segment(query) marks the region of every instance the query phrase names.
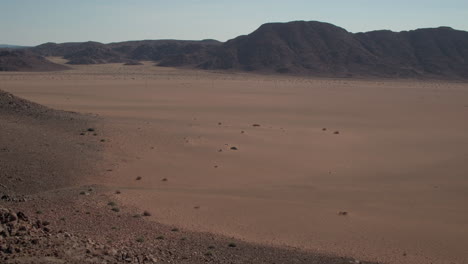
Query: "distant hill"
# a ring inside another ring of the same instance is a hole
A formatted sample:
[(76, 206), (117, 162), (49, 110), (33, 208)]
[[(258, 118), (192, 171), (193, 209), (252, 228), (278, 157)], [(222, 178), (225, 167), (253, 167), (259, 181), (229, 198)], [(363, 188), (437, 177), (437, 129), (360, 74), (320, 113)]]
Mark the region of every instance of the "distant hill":
[(14, 45), (4, 44), (0, 44), (0, 49), (18, 49), (31, 48), (28, 46), (24, 46)]
[(42, 56), (60, 56), (68, 59), (70, 64), (125, 63), (133, 63), (143, 60), (152, 60), (162, 66), (183, 67), (195, 67), (203, 69), (212, 69), (235, 70), (308, 75), (315, 76), (349, 77), (356, 76), (399, 77), (468, 78), (468, 32), (456, 30), (446, 27), (422, 29), (398, 32), (384, 30), (361, 33), (350, 33), (344, 29), (331, 24), (313, 21), (295, 21), (286, 23), (269, 23), (261, 26), (251, 34), (238, 37), (223, 43), (215, 40), (190, 41), (174, 40), (153, 40), (133, 41), (105, 44), (94, 42), (54, 44), (56, 43), (47, 43), (28, 49)]
[(179, 40), (143, 40), (141, 41), (129, 41), (116, 43), (104, 44), (96, 42), (70, 43), (57, 44), (55, 43), (47, 43), (31, 48), (30, 50), (43, 56), (60, 56), (69, 60), (68, 64), (90, 64), (113, 63), (121, 62), (124, 63), (133, 61), (148, 60), (159, 61), (171, 57), (184, 57), (179, 64), (196, 63), (201, 63), (205, 57), (206, 52), (210, 47), (219, 45), (222, 43), (215, 40), (189, 41)]
[(62, 65), (56, 64), (48, 60), (43, 57), (26, 50), (0, 50), (0, 71), (50, 71), (65, 70), (69, 68)]
[(198, 67), (206, 69), (237, 69), (251, 71), (261, 71), (287, 73), (296, 73), (331, 76), (370, 76), (403, 77), (431, 76), (438, 77), (456, 77), (468, 78), (468, 32), (460, 31), (445, 27), (401, 32), (379, 31), (353, 34), (339, 27), (327, 23), (298, 21), (287, 23), (272, 23), (263, 25), (256, 31), (246, 36), (241, 36), (227, 42), (213, 52), (211, 57)]

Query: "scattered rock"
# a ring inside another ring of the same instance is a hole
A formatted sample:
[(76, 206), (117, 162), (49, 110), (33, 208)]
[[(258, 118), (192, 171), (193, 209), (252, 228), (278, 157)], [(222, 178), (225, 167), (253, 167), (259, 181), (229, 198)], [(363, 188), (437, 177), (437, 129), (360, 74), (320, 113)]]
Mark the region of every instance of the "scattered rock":
[(142, 179), (142, 178), (143, 177), (139, 176), (137, 177), (136, 178), (137, 182), (138, 181)]
[(256, 127), (260, 127), (260, 124), (254, 124), (251, 126)]
[(238, 148), (236, 147), (232, 147), (229, 149), (234, 150), (238, 150)]
[(169, 180), (166, 178), (164, 178), (160, 181), (167, 182)]
[(338, 135), (336, 134), (340, 134), (340, 132), (339, 131), (336, 131), (332, 134)]
[(340, 211), (339, 210), (338, 215), (343, 216), (347, 216), (348, 214), (348, 212), (344, 211)]

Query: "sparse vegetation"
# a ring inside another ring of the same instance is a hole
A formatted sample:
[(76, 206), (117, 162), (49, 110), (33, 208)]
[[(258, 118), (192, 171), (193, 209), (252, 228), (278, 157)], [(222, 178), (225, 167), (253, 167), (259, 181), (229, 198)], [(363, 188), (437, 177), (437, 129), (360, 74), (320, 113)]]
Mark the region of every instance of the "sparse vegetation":
[(147, 216), (145, 217), (151, 216), (151, 213), (150, 212), (145, 210), (143, 213), (143, 216)]
[(109, 201), (107, 205), (110, 206), (115, 207), (116, 205), (116, 203), (112, 201), (110, 201), (110, 203)]
[(115, 212), (120, 212), (120, 209), (117, 207), (113, 207), (111, 210)]
[(144, 238), (142, 237), (138, 237), (136, 240), (137, 242), (142, 243), (144, 242)]
[(159, 236), (155, 238), (159, 240), (164, 240), (165, 237), (163, 236)]
[(234, 243), (230, 243), (229, 242), (228, 247), (234, 248), (238, 246)]

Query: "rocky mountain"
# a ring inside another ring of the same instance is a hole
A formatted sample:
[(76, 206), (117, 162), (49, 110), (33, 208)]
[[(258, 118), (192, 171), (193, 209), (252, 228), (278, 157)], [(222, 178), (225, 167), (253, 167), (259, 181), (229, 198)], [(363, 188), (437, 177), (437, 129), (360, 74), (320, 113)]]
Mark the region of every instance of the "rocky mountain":
[(83, 64), (122, 63), (145, 60), (160, 61), (169, 58), (173, 58), (173, 64), (181, 65), (184, 64), (196, 64), (200, 63), (206, 58), (206, 54), (210, 47), (220, 45), (220, 42), (213, 40), (191, 41), (175, 40), (145, 40), (141, 41), (133, 41), (105, 44), (94, 42), (55, 44), (57, 43), (46, 43), (32, 48), (31, 51), (43, 56), (59, 56), (69, 60), (68, 64)]
[(69, 60), (69, 64), (89, 64), (122, 62), (133, 64), (138, 61), (145, 60), (157, 61), (160, 66), (184, 67), (197, 67), (203, 69), (212, 69), (235, 70), (340, 77), (365, 76), (384, 77), (424, 77), (447, 78), (468, 78), (468, 32), (456, 30), (446, 27), (422, 29), (399, 32), (394, 32), (386, 30), (361, 33), (352, 33), (331, 24), (313, 21), (296, 21), (285, 23), (266, 23), (250, 34), (238, 37), (223, 43), (214, 40), (192, 41), (170, 40), (153, 40), (133, 41), (105, 44), (95, 42), (55, 44), (48, 43), (29, 49), (42, 56), (61, 56)]
[(56, 64), (50, 61), (43, 57), (26, 50), (0, 50), (0, 71), (50, 71), (65, 70), (69, 68), (62, 65)]
[(443, 77), (457, 77), (468, 78), (468, 32), (460, 31), (445, 27), (401, 32), (377, 31), (353, 34), (339, 27), (327, 23), (298, 21), (287, 23), (273, 23), (262, 25), (259, 29), (248, 35), (238, 37), (225, 43), (219, 48), (203, 63), (198, 66), (205, 69), (237, 69), (251, 71), (261, 71), (287, 73), (297, 73), (332, 76), (375, 76), (398, 77), (434, 76)]

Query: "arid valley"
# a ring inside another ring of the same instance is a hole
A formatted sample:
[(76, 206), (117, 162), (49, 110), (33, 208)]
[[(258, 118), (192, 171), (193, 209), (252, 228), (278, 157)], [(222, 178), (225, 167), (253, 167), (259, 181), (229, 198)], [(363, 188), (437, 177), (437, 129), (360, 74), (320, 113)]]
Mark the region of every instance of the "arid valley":
[[(120, 214), (148, 211), (152, 214), (145, 219), (188, 232), (208, 233), (245, 242), (320, 254), (351, 258), (355, 260), (384, 263), (468, 263), (468, 191), (468, 83), (459, 81), (423, 79), (347, 78), (326, 78), (160, 67), (145, 61), (142, 65), (125, 66), (120, 63), (70, 66), (72, 70), (51, 72), (0, 72), (0, 90), (54, 109), (77, 112), (94, 119), (92, 127), (70, 128), (81, 144), (94, 144), (98, 149), (90, 161), (94, 167), (67, 187), (71, 190), (68, 195), (80, 200), (79, 207), (95, 194), (99, 200), (117, 203), (121, 212), (110, 212), (109, 208), (97, 202), (93, 206), (107, 208), (106, 218), (116, 218)], [(93, 186), (98, 192), (79, 194), (83, 186)], [(85, 152), (79, 150), (70, 162), (78, 162)], [(66, 62), (60, 58), (48, 58), (59, 64)], [(34, 214), (37, 205), (36, 201), (28, 213)], [(63, 152), (50, 150), (59, 159)], [(56, 217), (44, 209), (43, 216)], [(24, 124), (19, 121), (13, 124), (20, 127)], [(210, 254), (217, 255), (215, 247)]]

